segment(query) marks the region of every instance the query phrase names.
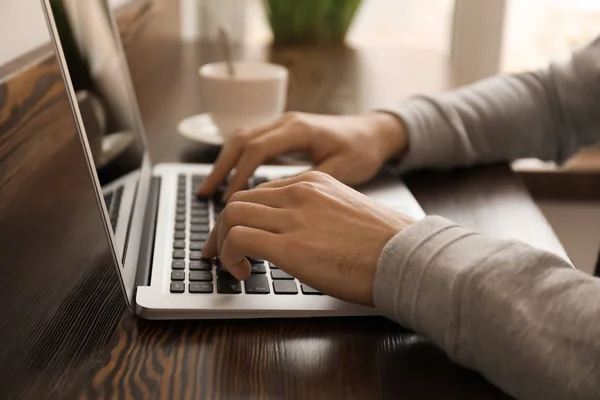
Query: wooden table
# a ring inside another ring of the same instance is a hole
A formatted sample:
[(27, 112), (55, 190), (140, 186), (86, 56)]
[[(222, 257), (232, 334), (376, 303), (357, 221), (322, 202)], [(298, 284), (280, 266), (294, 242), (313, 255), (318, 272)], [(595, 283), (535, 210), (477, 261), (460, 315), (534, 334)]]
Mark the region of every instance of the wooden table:
[[(325, 319), (154, 322), (140, 320), (127, 314), (110, 257), (66, 99), (53, 59), (0, 86), (0, 398), (266, 398), (357, 399), (398, 398), (423, 399), (502, 399), (507, 397), (480, 376), (455, 364), (427, 340), (381, 317)], [(444, 69), (444, 59), (438, 55), (414, 50), (371, 49), (367, 50), (327, 49), (271, 51), (263, 48), (239, 51), (246, 58), (269, 58), (289, 66), (297, 80), (289, 104), (292, 109), (333, 113), (361, 111), (377, 102), (385, 103), (413, 92), (441, 88), (444, 77), (433, 72)], [(176, 134), (175, 125), (182, 117), (201, 111), (196, 70), (199, 64), (216, 58), (213, 46), (179, 43), (169, 31), (149, 30), (129, 44), (128, 52), (154, 161), (208, 162), (215, 158), (216, 150), (191, 143)], [(409, 186), (427, 212), (442, 215), (487, 234), (516, 238), (562, 253), (559, 242), (519, 180), (505, 164), (451, 172), (422, 172), (405, 177)]]

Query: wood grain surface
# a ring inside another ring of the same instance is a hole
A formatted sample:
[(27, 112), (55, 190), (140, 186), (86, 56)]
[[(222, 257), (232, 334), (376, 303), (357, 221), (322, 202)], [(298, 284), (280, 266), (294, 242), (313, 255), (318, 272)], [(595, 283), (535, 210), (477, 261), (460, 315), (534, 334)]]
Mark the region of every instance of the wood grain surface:
[[(501, 399), (508, 398), (479, 375), (459, 367), (425, 339), (383, 318), (298, 319), (199, 321), (143, 321), (126, 313), (93, 195), (66, 98), (53, 58), (41, 64), (45, 72), (0, 85), (0, 347), (0, 398), (95, 398), (336, 399)], [(443, 90), (445, 65), (443, 55), (409, 49), (298, 49), (238, 48), (238, 57), (272, 59), (288, 66), (297, 80), (288, 100), (291, 109), (332, 113), (354, 112), (419, 91)], [(152, 20), (128, 42), (127, 53), (149, 138), (151, 154), (155, 162), (211, 162), (218, 150), (190, 142), (175, 133), (179, 119), (202, 111), (197, 78), (198, 65), (220, 57), (211, 44), (183, 44), (176, 39), (176, 9), (163, 2), (152, 11)], [(505, 165), (449, 172), (422, 172), (406, 177), (409, 185), (427, 212), (443, 215), (487, 234), (533, 240), (534, 244), (559, 252), (563, 249), (520, 182)], [(408, 80), (395, 70), (412, 74)]]

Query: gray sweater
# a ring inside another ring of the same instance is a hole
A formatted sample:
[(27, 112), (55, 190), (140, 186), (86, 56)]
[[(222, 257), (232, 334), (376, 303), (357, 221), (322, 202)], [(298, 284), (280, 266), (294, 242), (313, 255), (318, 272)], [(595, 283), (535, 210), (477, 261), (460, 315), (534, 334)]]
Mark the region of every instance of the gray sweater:
[[(441, 217), (430, 216), (399, 232), (386, 246), (381, 255), (374, 285), (374, 303), (384, 315), (428, 337), (457, 362), (480, 373), (507, 393), (519, 399), (600, 399), (600, 280), (575, 269), (558, 256), (517, 241), (500, 240), (475, 233)], [(600, 37), (586, 48), (574, 54), (570, 62), (535, 72), (508, 76), (498, 76), (446, 94), (416, 97), (388, 110), (401, 118), (407, 127), (410, 149), (398, 166), (399, 171), (425, 167), (447, 168), (480, 163), (531, 157), (562, 162), (582, 147), (600, 141)]]

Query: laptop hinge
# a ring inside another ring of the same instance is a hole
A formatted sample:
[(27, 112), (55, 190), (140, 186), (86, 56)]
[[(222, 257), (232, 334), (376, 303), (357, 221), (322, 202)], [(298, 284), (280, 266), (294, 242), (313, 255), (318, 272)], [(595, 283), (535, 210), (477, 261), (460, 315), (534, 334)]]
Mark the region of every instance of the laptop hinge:
[(138, 265), (135, 282), (135, 288), (142, 286), (150, 286), (150, 282), (152, 269), (152, 262), (154, 247), (155, 235), (158, 210), (161, 181), (161, 177), (152, 177), (149, 190), (145, 217), (140, 246), (140, 252), (138, 261)]

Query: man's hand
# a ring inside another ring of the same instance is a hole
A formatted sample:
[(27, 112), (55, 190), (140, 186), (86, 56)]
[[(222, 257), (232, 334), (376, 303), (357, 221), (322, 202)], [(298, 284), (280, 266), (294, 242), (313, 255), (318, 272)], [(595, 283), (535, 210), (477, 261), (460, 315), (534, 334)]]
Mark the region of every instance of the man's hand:
[(234, 168), (235, 172), (229, 181), (228, 188), (223, 197), (225, 201), (234, 193), (245, 188), (249, 178), (259, 166), (268, 160), (291, 152), (304, 151), (310, 154), (316, 170), (324, 172), (347, 184), (359, 184), (370, 180), (388, 159), (400, 156), (407, 146), (406, 134), (402, 122), (390, 114), (379, 112), (374, 112), (357, 116), (333, 116), (296, 113), (288, 113), (268, 125), (236, 132), (232, 138), (222, 149), (211, 173), (198, 189), (198, 195), (207, 197), (212, 195), (221, 183), (225, 181)]
[(266, 259), (308, 285), (325, 293), (341, 299), (369, 306), (374, 305), (372, 288), (379, 257), (386, 243), (398, 232), (412, 223), (411, 219), (374, 201), (323, 173), (317, 172), (308, 172), (298, 176), (264, 184), (255, 189), (235, 193), (229, 200), (203, 249), (204, 256), (210, 258), (219, 256), (223, 267), (238, 279), (243, 280), (250, 276), (250, 265), (246, 257)]

